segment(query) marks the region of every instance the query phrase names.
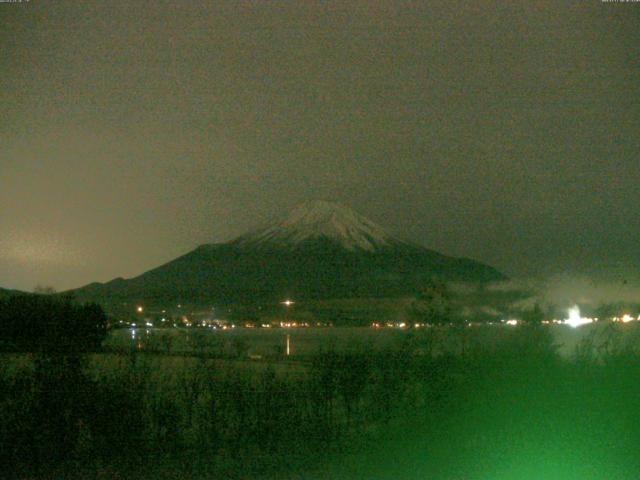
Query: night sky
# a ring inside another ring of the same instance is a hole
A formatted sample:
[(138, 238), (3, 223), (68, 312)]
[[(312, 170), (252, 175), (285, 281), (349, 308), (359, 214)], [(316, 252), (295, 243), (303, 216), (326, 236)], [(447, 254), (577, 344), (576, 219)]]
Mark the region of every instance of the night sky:
[(348, 205), (396, 234), (442, 252), (483, 261), (514, 277), (541, 277), (556, 273), (627, 276), (640, 268), (640, 3), (603, 3), (599, 0), (490, 2), (274, 1), (151, 2), (141, 1), (58, 2), (33, 0), (21, 3), (0, 3), (0, 287), (31, 290), (37, 283), (63, 289), (121, 276), (132, 277), (205, 243), (226, 241), (306, 200), (329, 199)]

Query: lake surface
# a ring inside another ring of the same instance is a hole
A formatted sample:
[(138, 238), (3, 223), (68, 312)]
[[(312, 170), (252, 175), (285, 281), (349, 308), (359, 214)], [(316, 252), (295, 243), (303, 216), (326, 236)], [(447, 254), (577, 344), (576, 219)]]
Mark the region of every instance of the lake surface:
[[(493, 348), (516, 335), (522, 335), (525, 342), (528, 333), (519, 326), (487, 325), (461, 328), (439, 328), (411, 329), (352, 327), (314, 328), (268, 328), (216, 330), (201, 328), (180, 329), (134, 328), (112, 330), (104, 344), (107, 348), (115, 350), (135, 349), (173, 354), (196, 354), (260, 358), (286, 355), (288, 349), (289, 356), (306, 356), (329, 350), (340, 352), (357, 351), (368, 351), (372, 352), (402, 348), (415, 353), (455, 353), (469, 347)], [(594, 350), (636, 348), (640, 343), (640, 323), (618, 324), (603, 322), (574, 328), (566, 325), (552, 325), (542, 326), (543, 331), (548, 331), (560, 354), (566, 357), (573, 355), (579, 346), (591, 345)]]

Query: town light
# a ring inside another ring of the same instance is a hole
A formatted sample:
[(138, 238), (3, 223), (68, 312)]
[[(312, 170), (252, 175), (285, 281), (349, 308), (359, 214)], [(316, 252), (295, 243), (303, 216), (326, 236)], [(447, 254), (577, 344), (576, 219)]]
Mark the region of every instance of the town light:
[(568, 310), (569, 317), (564, 321), (565, 324), (571, 326), (572, 328), (576, 328), (583, 325), (592, 323), (594, 319), (590, 318), (581, 317), (580, 308), (576, 305)]

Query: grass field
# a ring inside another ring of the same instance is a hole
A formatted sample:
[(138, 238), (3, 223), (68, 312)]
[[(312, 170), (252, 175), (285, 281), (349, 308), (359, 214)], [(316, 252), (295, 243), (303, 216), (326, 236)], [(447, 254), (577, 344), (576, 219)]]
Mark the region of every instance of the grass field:
[[(79, 357), (60, 355), (4, 354), (0, 366), (0, 459), (7, 478), (258, 479), (401, 479), (594, 480), (608, 479), (633, 480), (640, 469), (640, 361), (637, 325), (601, 325), (574, 329), (564, 326), (449, 328), (411, 331), (362, 329), (236, 330), (228, 332), (173, 330), (137, 332), (134, 340), (127, 329), (111, 333), (106, 351)], [(249, 357), (262, 349), (267, 353), (289, 333), (294, 346), (288, 358), (281, 349), (258, 358)]]

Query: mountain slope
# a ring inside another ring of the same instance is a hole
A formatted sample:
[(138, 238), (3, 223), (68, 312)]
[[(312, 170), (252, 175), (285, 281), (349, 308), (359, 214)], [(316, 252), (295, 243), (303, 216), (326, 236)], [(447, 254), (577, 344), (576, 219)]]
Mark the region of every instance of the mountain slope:
[(239, 237), (229, 243), (204, 245), (185, 255), (130, 280), (117, 279), (105, 284), (92, 284), (75, 291), (78, 297), (103, 303), (143, 301), (158, 304), (182, 303), (215, 304), (276, 302), (284, 298), (309, 299), (382, 297), (397, 297), (415, 294), (428, 279), (435, 276), (447, 280), (460, 280), (480, 282), (502, 279), (503, 275), (491, 267), (472, 260), (449, 257), (423, 247), (405, 242), (388, 234), (378, 225), (345, 207), (327, 202), (312, 202), (296, 208), (282, 221)]

